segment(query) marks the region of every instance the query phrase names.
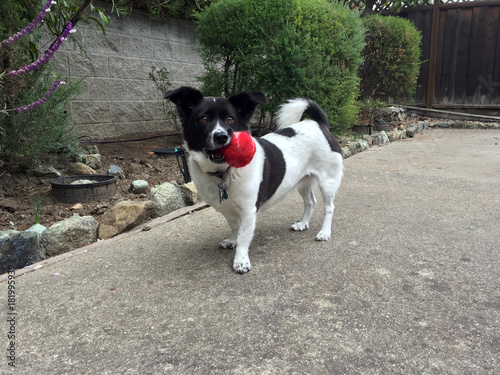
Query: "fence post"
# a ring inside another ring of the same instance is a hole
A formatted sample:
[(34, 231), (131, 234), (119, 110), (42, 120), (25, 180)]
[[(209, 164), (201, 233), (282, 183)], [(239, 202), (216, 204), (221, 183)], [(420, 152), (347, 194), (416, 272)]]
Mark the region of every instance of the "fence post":
[(432, 22), (431, 41), (430, 50), (429, 67), (428, 80), (426, 102), (426, 108), (432, 109), (434, 101), (434, 96), (436, 75), (437, 53), (437, 49), (439, 29), (439, 24), (440, 0), (434, 0), (432, 15)]

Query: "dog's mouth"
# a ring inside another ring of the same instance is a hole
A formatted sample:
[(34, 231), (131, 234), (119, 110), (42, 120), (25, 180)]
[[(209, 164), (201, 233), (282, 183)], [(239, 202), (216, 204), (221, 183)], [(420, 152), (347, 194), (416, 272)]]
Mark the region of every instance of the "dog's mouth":
[(212, 150), (206, 150), (206, 154), (211, 162), (217, 164), (221, 164), (225, 162), (224, 156), (223, 156), (221, 151), (219, 150), (221, 149), (216, 149)]

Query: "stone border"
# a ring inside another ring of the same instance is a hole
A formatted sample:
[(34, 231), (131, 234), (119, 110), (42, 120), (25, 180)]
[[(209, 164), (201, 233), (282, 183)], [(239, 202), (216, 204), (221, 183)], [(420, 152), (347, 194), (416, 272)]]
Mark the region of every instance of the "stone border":
[(410, 125), (406, 127), (401, 125), (392, 130), (387, 132), (383, 131), (369, 135), (366, 134), (356, 141), (348, 143), (347, 145), (341, 148), (343, 157), (344, 159), (363, 151), (367, 150), (370, 146), (387, 144), (402, 139), (413, 138), (415, 134), (419, 133), (428, 128), (431, 124), (426, 120), (424, 121), (420, 121), (415, 124)]
[(466, 129), (500, 129), (500, 124), (497, 122), (484, 122), (464, 120), (445, 120), (443, 121), (432, 121), (429, 123), (429, 127), (445, 128)]
[(413, 138), (415, 134), (419, 133), (428, 128), (442, 128), (465, 129), (500, 129), (500, 124), (493, 122), (464, 121), (462, 120), (452, 120), (434, 121), (424, 120), (408, 126), (400, 125), (393, 130), (387, 132), (383, 131), (370, 135), (366, 134), (356, 141), (352, 141), (345, 146), (341, 148), (343, 157), (344, 159), (363, 151), (367, 150), (370, 146), (387, 144), (388, 143), (402, 139)]
[[(44, 267), (58, 263), (71, 257), (101, 248), (102, 244), (124, 239), (140, 232), (149, 230), (153, 227), (163, 224), (181, 217), (209, 207), (205, 202), (200, 202), (191, 206), (184, 207), (174, 211), (166, 215), (149, 221), (144, 224), (129, 231), (106, 240), (99, 240), (89, 245), (63, 253), (36, 263), (31, 264), (28, 268), (15, 269), (16, 277), (35, 271)], [(8, 273), (0, 275), (0, 283), (7, 281)]]

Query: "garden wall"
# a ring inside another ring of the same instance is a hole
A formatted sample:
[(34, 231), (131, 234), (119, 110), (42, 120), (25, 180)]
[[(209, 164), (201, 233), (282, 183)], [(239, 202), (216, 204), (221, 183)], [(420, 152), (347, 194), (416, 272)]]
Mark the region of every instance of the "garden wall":
[[(78, 36), (85, 50), (84, 54), (70, 42), (63, 46), (53, 58), (57, 71), (76, 79), (84, 77), (84, 90), (79, 99), (72, 102), (69, 108), (73, 115), (75, 129), (80, 136), (90, 136), (93, 140), (127, 136), (136, 133), (165, 133), (174, 129), (167, 122), (163, 107), (163, 96), (149, 77), (150, 67), (165, 68), (170, 72), (169, 79), (173, 87), (188, 85), (197, 86), (196, 77), (203, 73), (204, 68), (196, 50), (196, 40), (193, 23), (176, 19), (158, 20), (151, 17), (147, 13), (135, 12), (132, 14), (119, 17), (111, 14), (111, 23), (107, 25), (105, 36), (97, 24), (88, 25), (82, 21), (76, 25), (77, 33), (71, 36)], [(110, 6), (100, 3), (94, 5), (107, 9), (109, 15)]]

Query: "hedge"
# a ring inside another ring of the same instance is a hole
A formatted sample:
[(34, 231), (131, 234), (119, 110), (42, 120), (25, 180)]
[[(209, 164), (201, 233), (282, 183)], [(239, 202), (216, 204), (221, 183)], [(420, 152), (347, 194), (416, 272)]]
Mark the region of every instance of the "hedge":
[(222, 0), (212, 4), (199, 14), (197, 32), (201, 46), (199, 51), (206, 68), (206, 74), (201, 77), (202, 89), (206, 94), (227, 96), (243, 90), (263, 91), (271, 102), (263, 109), (272, 117), (279, 105), (287, 99), (298, 97), (307, 97), (313, 99), (325, 110), (335, 131), (340, 132), (348, 128), (354, 120), (357, 111), (356, 102), (359, 80), (357, 73), (364, 44), (364, 30), (358, 13), (350, 11), (346, 5), (325, 0)]
[(411, 21), (396, 17), (385, 17), (378, 15), (371, 15), (363, 18), (363, 23), (367, 30), (365, 47), (363, 53), (364, 62), (360, 70), (361, 83), (360, 88), (360, 94), (363, 99), (367, 98), (378, 99), (404, 101), (412, 98), (416, 91), (421, 62), (421, 52), (422, 36)]

